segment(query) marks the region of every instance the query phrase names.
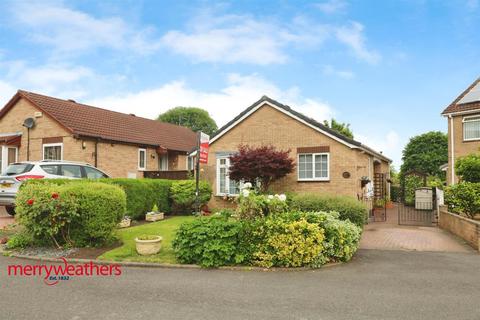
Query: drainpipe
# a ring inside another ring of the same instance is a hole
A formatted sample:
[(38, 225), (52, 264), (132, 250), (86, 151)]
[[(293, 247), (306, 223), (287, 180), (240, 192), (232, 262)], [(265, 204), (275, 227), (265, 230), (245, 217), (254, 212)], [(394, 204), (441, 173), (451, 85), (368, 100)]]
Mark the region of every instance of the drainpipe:
[(98, 167), (98, 138), (95, 142), (95, 148), (94, 155), (95, 153), (94, 161), (95, 167)]
[(452, 162), (451, 169), (451, 183), (452, 185), (455, 184), (455, 153), (454, 149), (455, 145), (454, 138), (454, 124), (452, 115), (451, 114), (448, 116), (450, 120), (450, 130), (451, 150), (451, 164)]

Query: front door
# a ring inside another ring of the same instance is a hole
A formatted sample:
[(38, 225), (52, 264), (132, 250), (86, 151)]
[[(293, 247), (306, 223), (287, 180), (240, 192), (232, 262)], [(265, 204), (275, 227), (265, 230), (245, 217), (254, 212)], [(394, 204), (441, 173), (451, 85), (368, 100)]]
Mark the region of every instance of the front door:
[(159, 160), (159, 171), (168, 171), (168, 153), (167, 153), (160, 155)]

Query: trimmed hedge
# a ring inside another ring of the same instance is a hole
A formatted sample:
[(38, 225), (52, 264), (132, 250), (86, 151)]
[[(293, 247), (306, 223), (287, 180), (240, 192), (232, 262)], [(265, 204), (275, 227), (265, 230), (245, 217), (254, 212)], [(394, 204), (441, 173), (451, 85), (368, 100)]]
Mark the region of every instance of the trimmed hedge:
[(108, 183), (120, 186), (125, 191), (127, 198), (127, 215), (136, 220), (144, 219), (146, 213), (150, 212), (155, 204), (157, 205), (159, 210), (167, 213), (171, 212), (171, 202), (169, 198), (170, 187), (173, 181), (160, 179), (138, 179), (116, 178), (114, 179), (101, 179), (102, 182)]
[(108, 243), (114, 239), (113, 233), (117, 224), (125, 214), (126, 206), (126, 200), (125, 193), (120, 187), (97, 182), (76, 181), (75, 183), (52, 184), (46, 183), (27, 183), (19, 191), (16, 201), (18, 220), (25, 228), (25, 232), (34, 239), (36, 243), (52, 243), (57, 246), (70, 245), (79, 247), (86, 246), (97, 246)]
[(475, 218), (476, 214), (480, 213), (480, 183), (462, 182), (457, 184), (449, 186), (445, 189), (445, 203), (448, 205), (449, 211), (459, 214), (463, 214), (470, 218)]
[(130, 216), (132, 219), (139, 220), (144, 219), (146, 213), (151, 211), (151, 210), (156, 203), (160, 211), (167, 213), (171, 212), (170, 188), (173, 181), (160, 179), (138, 179), (116, 178), (107, 179), (89, 180), (65, 179), (47, 179), (29, 180), (22, 184), (22, 189), (25, 185), (34, 184), (48, 184), (57, 185), (74, 184), (80, 182), (86, 182), (90, 183), (99, 182), (119, 186), (125, 191), (127, 199), (127, 206), (126, 215)]
[[(173, 207), (175, 211), (184, 212), (189, 212), (196, 209), (195, 206), (195, 196), (196, 184), (195, 180), (178, 180), (172, 182), (170, 189), (170, 196), (173, 203)], [(199, 181), (199, 202), (200, 206), (204, 205), (211, 199), (212, 193), (212, 189), (210, 183), (206, 181)]]
[(364, 224), (368, 216), (368, 210), (366, 206), (353, 197), (307, 194), (292, 194), (287, 200), (292, 211), (311, 212), (327, 212), (334, 211), (339, 213), (339, 220), (348, 220), (358, 226), (362, 227)]

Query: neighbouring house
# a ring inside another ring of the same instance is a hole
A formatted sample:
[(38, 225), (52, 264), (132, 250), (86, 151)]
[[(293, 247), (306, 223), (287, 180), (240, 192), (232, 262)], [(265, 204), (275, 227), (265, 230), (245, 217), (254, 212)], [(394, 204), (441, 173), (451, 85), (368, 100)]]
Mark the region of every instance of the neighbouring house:
[(448, 166), (446, 166), (447, 176), (447, 185), (458, 183), (458, 178), (455, 174), (455, 163), (458, 158), (474, 153), (480, 152), (480, 78), (478, 78), (447, 107), (441, 114), (448, 119)]
[(318, 122), (276, 101), (264, 96), (216, 132), (210, 141), (208, 162), (203, 169), (203, 174), (212, 184), (214, 193), (209, 205), (213, 207), (222, 207), (230, 205), (225, 199), (239, 193), (240, 185), (228, 177), (229, 156), (238, 150), (239, 145), (259, 146), (264, 145), (273, 145), (279, 150), (290, 150), (296, 166), (293, 172), (272, 185), (272, 192), (303, 192), (325, 194), (347, 195), (362, 199), (373, 195), (379, 199), (389, 195), (390, 159), (355, 140), (346, 137)]
[[(196, 145), (196, 134), (187, 128), (140, 117), (130, 114), (125, 114), (78, 103), (73, 100), (65, 100), (20, 90), (19, 90), (0, 112), (0, 168), (2, 172), (10, 163), (19, 161), (62, 160), (84, 162), (94, 165), (113, 177), (121, 177), (138, 178), (143, 177), (143, 171), (169, 171), (193, 169), (193, 162), (187, 155)], [(27, 128), (29, 122), (35, 124), (31, 129)]]

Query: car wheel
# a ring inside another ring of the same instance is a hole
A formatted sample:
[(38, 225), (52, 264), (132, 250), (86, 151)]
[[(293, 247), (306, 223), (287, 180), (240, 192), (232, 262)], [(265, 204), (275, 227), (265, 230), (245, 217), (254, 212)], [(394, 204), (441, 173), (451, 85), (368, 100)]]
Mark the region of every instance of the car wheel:
[(15, 214), (15, 207), (13, 206), (6, 206), (5, 208), (8, 214), (12, 216), (16, 215)]

